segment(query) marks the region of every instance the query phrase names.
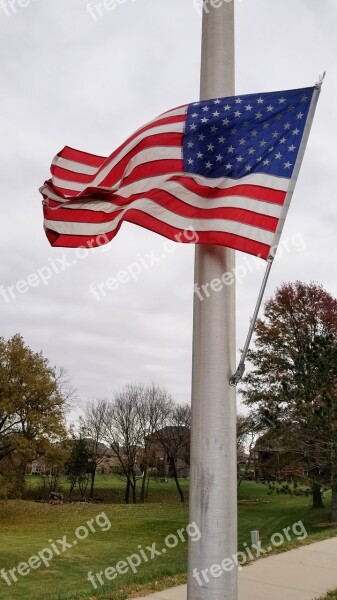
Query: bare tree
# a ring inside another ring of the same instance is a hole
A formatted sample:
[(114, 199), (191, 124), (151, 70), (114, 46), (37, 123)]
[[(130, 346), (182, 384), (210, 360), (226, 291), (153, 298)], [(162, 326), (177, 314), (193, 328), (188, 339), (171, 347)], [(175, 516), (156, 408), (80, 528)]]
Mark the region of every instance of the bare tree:
[(115, 453), (120, 463), (123, 473), (126, 478), (125, 501), (128, 504), (130, 500), (130, 493), (132, 493), (132, 499), (135, 504), (137, 500), (136, 490), (137, 478), (137, 465), (138, 457), (141, 451), (143, 439), (143, 433), (139, 418), (139, 411), (138, 406), (142, 401), (144, 391), (142, 385), (127, 385), (123, 390), (115, 395), (112, 402), (108, 406), (105, 417), (105, 430), (104, 437), (106, 441)]
[(149, 441), (154, 437), (156, 433), (166, 422), (173, 409), (173, 403), (171, 398), (166, 390), (153, 383), (144, 389), (138, 407), (138, 416), (142, 434), (142, 444), (143, 448), (142, 465), (142, 476), (141, 501), (145, 502), (150, 478), (148, 475), (151, 464), (151, 455)]
[(99, 400), (90, 402), (85, 406), (84, 415), (80, 420), (82, 433), (87, 439), (85, 439), (90, 456), (90, 474), (91, 478), (90, 489), (90, 498), (93, 499), (94, 493), (95, 480), (97, 469), (106, 456), (109, 450), (103, 443), (106, 424), (106, 420), (108, 412), (108, 404), (106, 400), (100, 399)]
[(158, 444), (163, 450), (166, 456), (169, 466), (171, 474), (175, 481), (181, 502), (185, 500), (183, 491), (180, 485), (177, 467), (177, 460), (182, 459), (189, 465), (190, 445), (191, 421), (191, 409), (189, 405), (173, 405), (172, 409), (166, 418), (164, 426), (156, 432), (156, 439)]

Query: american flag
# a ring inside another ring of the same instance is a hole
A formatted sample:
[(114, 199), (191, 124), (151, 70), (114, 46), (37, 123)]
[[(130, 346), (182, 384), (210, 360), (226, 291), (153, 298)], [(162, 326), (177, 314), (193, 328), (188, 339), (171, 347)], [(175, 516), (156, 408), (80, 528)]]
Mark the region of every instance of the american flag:
[(108, 157), (97, 156), (66, 147), (54, 158), (51, 169), (52, 177), (40, 190), (43, 196), (45, 231), (52, 246), (72, 247), (101, 245), (102, 234), (106, 242), (112, 240), (124, 221), (139, 225), (173, 240), (186, 241), (181, 232), (193, 228), (198, 235), (198, 243), (222, 245), (267, 259), (279, 240), (311, 126), (317, 87), (295, 90), (212, 99), (182, 106), (161, 115), (140, 129)]

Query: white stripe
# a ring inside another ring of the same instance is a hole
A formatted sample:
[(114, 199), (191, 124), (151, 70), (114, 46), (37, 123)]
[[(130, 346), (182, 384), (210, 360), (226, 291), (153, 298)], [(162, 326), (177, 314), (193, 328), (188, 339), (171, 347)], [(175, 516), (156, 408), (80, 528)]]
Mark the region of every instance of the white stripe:
[[(253, 212), (259, 214), (276, 218), (280, 217), (283, 207), (279, 205), (268, 202), (253, 199), (243, 196), (230, 196), (214, 199), (204, 198), (199, 196), (188, 190), (176, 182), (167, 182), (166, 185), (156, 188), (170, 193), (179, 200), (192, 207), (199, 209), (205, 210), (221, 208), (237, 208)], [(66, 208), (75, 210), (82, 209), (97, 212), (111, 213), (121, 208), (118, 204), (111, 202), (96, 200), (88, 202), (79, 199), (77, 202), (66, 203)], [(132, 208), (132, 200), (127, 207)], [(152, 197), (151, 202), (157, 202)]]
[[(164, 133), (182, 133), (184, 128), (184, 123), (172, 123), (174, 124), (165, 125), (156, 127), (141, 134), (133, 140), (119, 153), (101, 169), (91, 183), (80, 183), (68, 181), (53, 177), (52, 180), (55, 186), (69, 190), (81, 192), (88, 187), (98, 187), (100, 184), (117, 164), (133, 149), (144, 139), (153, 135)], [(112, 189), (116, 190), (116, 184)]]
[(142, 193), (161, 186), (165, 180), (167, 181), (175, 177), (186, 177), (192, 179), (200, 185), (207, 187), (223, 189), (228, 189), (235, 186), (248, 185), (253, 185), (275, 190), (280, 191), (287, 192), (289, 187), (289, 179), (260, 174), (252, 174), (238, 179), (234, 179), (226, 177), (218, 178), (208, 178), (197, 174), (176, 172), (168, 174), (168, 176), (156, 176), (149, 178), (138, 180), (132, 183), (120, 187), (118, 194), (126, 198), (136, 194)]
[(52, 164), (60, 168), (77, 173), (88, 175), (96, 175), (100, 167), (95, 167), (87, 165), (83, 163), (77, 162), (57, 156), (53, 160)]
[[(155, 188), (166, 189), (168, 184), (171, 184), (170, 180), (174, 177), (186, 177), (192, 179), (202, 186), (223, 189), (228, 189), (231, 187), (239, 185), (254, 185), (276, 190), (287, 192), (289, 187), (289, 179), (260, 174), (252, 174), (239, 180), (224, 178), (212, 179), (193, 174), (177, 172), (171, 173), (166, 176), (156, 176), (138, 180), (119, 189), (114, 186), (119, 195), (125, 198), (128, 198), (135, 194), (145, 193)], [(48, 185), (45, 185), (40, 188), (41, 193), (45, 195), (52, 200), (59, 202), (63, 204), (70, 200), (66, 200), (61, 196), (54, 193)], [(103, 187), (99, 189), (105, 190), (110, 188)]]
[[(136, 167), (153, 161), (170, 160), (182, 160), (182, 151), (181, 147), (161, 147), (157, 146), (152, 148), (146, 148), (137, 153), (129, 162), (122, 178), (126, 178)], [(86, 184), (73, 182), (70, 183), (66, 180), (54, 176), (52, 180), (55, 186), (69, 190), (76, 191), (82, 191), (88, 187), (91, 187), (95, 184), (87, 183)]]
[(144, 199), (145, 200), (137, 200), (127, 207), (114, 219), (106, 223), (77, 223), (47, 220), (45, 222), (45, 226), (49, 229), (61, 234), (91, 236), (107, 233), (113, 231), (124, 217), (130, 208), (140, 211), (176, 228), (184, 230), (191, 226), (197, 231), (213, 231), (229, 233), (247, 238), (264, 244), (271, 245), (274, 234), (266, 230), (237, 222), (223, 219), (192, 219), (188, 217), (184, 217), (171, 212), (160, 206), (153, 201)]

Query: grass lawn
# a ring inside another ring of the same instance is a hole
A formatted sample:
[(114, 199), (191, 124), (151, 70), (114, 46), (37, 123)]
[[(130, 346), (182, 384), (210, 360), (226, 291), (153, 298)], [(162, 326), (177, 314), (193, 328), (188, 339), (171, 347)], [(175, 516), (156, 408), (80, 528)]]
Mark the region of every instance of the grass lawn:
[[(148, 505), (129, 505), (105, 503), (95, 504), (66, 504), (60, 506), (17, 500), (0, 505), (0, 567), (8, 570), (27, 560), (52, 543), (66, 535), (68, 543), (73, 541), (76, 528), (82, 526), (102, 512), (107, 515), (112, 527), (104, 533), (96, 524), (96, 532), (52, 560), (49, 568), (43, 566), (24, 577), (18, 576), (18, 582), (9, 587), (0, 578), (0, 597), (4, 600), (92, 600), (100, 598), (107, 600), (123, 600), (130, 595), (130, 590), (155, 590), (162, 586), (184, 582), (187, 563), (187, 543), (183, 543), (139, 567), (138, 573), (121, 575), (95, 592), (87, 578), (88, 571), (101, 572), (139, 550), (156, 542), (158, 550), (163, 548), (165, 537), (188, 524), (188, 505), (180, 505), (173, 481), (166, 484), (151, 484)], [(260, 530), (263, 546), (269, 546), (271, 536), (298, 521), (302, 520), (309, 535), (307, 540), (300, 542), (294, 537), (279, 549), (282, 550), (337, 534), (337, 527), (328, 526), (329, 510), (310, 511), (310, 498), (267, 495), (267, 487), (246, 481), (240, 489), (239, 510), (239, 549), (243, 549), (243, 543), (250, 544), (250, 530)], [(122, 498), (122, 482), (106, 477), (100, 477), (97, 482), (97, 496), (108, 498), (110, 493), (117, 500)], [(187, 493), (188, 482), (182, 481)], [(326, 522), (324, 528), (314, 526)], [(329, 506), (330, 497), (325, 502)]]

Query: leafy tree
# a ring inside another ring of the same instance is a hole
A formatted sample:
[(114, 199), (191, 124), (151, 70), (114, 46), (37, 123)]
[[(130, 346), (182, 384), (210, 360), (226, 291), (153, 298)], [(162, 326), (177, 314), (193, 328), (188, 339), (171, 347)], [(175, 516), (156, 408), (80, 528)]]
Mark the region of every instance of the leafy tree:
[(260, 424), (278, 431), (288, 428), (287, 444), (305, 470), (314, 495), (314, 506), (321, 506), (320, 486), (329, 484), (333, 490), (332, 518), (337, 520), (337, 320), (337, 301), (320, 285), (314, 283), (308, 284), (299, 282), (284, 284), (276, 291), (276, 295), (265, 304), (264, 318), (258, 321), (255, 336), (255, 348), (248, 356), (253, 367), (244, 380), (245, 386), (243, 393), (249, 405), (257, 405)]
[(79, 438), (73, 440), (70, 456), (65, 465), (65, 474), (70, 484), (70, 489), (69, 496), (71, 497), (77, 485), (83, 499), (89, 483), (90, 455), (87, 445), (84, 439), (80, 436)]
[(58, 373), (40, 353), (33, 352), (24, 342), (23, 338), (18, 334), (7, 341), (0, 337), (0, 460), (14, 453), (21, 458), (21, 473), (24, 477), (26, 463), (44, 454), (51, 444), (65, 435), (64, 418), (67, 401), (71, 398), (73, 393), (63, 372)]

